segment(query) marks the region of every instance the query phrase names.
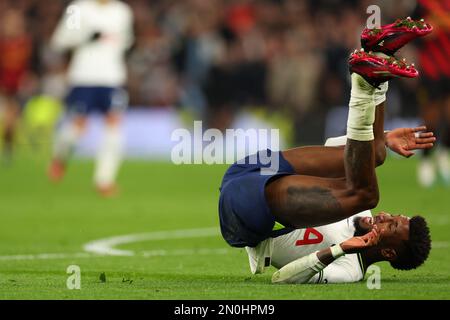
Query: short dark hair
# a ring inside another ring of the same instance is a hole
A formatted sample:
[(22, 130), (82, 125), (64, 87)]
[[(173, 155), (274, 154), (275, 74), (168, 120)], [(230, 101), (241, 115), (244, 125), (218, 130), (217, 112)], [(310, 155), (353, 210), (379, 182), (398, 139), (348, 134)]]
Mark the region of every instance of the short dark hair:
[(414, 216), (409, 221), (409, 239), (404, 241), (404, 248), (398, 253), (397, 258), (390, 263), (393, 268), (401, 270), (409, 270), (414, 269), (423, 264), (428, 257), (431, 247), (431, 241), (429, 228), (425, 219), (420, 216)]

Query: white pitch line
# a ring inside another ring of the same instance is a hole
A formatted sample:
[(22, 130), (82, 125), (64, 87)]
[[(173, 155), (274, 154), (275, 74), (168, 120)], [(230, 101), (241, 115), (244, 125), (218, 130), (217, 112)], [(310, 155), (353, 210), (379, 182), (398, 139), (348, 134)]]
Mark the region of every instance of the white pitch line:
[[(109, 256), (138, 256), (146, 258), (158, 256), (202, 255), (218, 255), (230, 253), (230, 250), (226, 248), (201, 248), (191, 249), (193, 248), (169, 250), (162, 249), (138, 252), (137, 254), (133, 251), (116, 249), (115, 246), (137, 242), (162, 240), (196, 238), (218, 236), (220, 233), (218, 228), (203, 228), (199, 229), (188, 229), (180, 230), (160, 231), (145, 233), (116, 236), (92, 241), (83, 246), (86, 252), (68, 253), (51, 253), (33, 254), (11, 255), (0, 256), (0, 261), (41, 260), (63, 259), (84, 258), (95, 258)], [(432, 248), (436, 249), (449, 247), (450, 243), (446, 241), (433, 241)]]
[(448, 225), (450, 221), (450, 219), (447, 217), (440, 217), (438, 218), (433, 221), (433, 225), (440, 225), (438, 226)]
[(209, 248), (200, 248), (196, 249), (179, 249), (170, 251), (166, 250), (159, 250), (145, 251), (140, 253), (143, 257), (166, 256), (172, 256), (195, 255), (222, 255), (227, 254), (231, 251), (226, 248), (215, 248), (217, 249)]
[(93, 256), (95, 255), (84, 252), (81, 252), (77, 253), (47, 253), (37, 254), (15, 255), (10, 255), (0, 256), (0, 261), (23, 260), (44, 260), (61, 259), (84, 258), (88, 258), (95, 257)]
[[(108, 256), (106, 255), (91, 254), (84, 252), (79, 252), (77, 253), (47, 253), (37, 254), (15, 255), (10, 255), (0, 256), (0, 261), (13, 261), (36, 260), (57, 260), (64, 259), (97, 258), (103, 258)], [(197, 249), (188, 249), (166, 250), (162, 249), (158, 250), (145, 251), (139, 252), (137, 256), (145, 258), (148, 258), (160, 256), (173, 256), (196, 255), (222, 255), (230, 253), (232, 251), (227, 248), (199, 248)], [(450, 246), (449, 242), (437, 241), (432, 244), (433, 249), (447, 248)]]
[[(80, 252), (78, 253), (50, 253), (36, 254), (18, 255), (0, 256), (0, 261), (12, 261), (35, 260), (52, 260), (69, 259), (92, 258), (99, 258), (110, 257), (112, 256), (92, 254), (84, 252)], [(230, 253), (230, 249), (224, 248), (198, 248), (196, 249), (157, 250), (146, 251), (140, 252), (136, 254), (136, 256), (146, 258), (156, 257), (161, 256), (174, 256), (197, 255), (222, 255)]]
[(128, 250), (122, 250), (114, 248), (115, 246), (137, 242), (161, 240), (196, 238), (218, 236), (220, 233), (218, 228), (203, 228), (199, 229), (188, 229), (182, 230), (160, 231), (146, 233), (117, 236), (91, 241), (83, 247), (86, 252), (104, 255), (121, 256), (131, 256), (135, 255), (134, 251)]
[(432, 249), (443, 248), (448, 248), (450, 245), (450, 243), (445, 241), (432, 241)]
[[(114, 246), (136, 242), (176, 239), (198, 238), (205, 237), (211, 237), (220, 235), (219, 228), (202, 228), (200, 229), (187, 229), (181, 230), (159, 231), (146, 233), (125, 235), (106, 238), (92, 241), (83, 246), (86, 252), (70, 253), (51, 253), (33, 254), (11, 255), (0, 256), (0, 261), (40, 260), (62, 259), (81, 258), (92, 258), (108, 256), (132, 256), (136, 255), (135, 251), (115, 249)], [(143, 257), (186, 255), (193, 255), (224, 254), (228, 253), (228, 249), (223, 249), (200, 248), (196, 249), (157, 250), (145, 251), (136, 254)]]

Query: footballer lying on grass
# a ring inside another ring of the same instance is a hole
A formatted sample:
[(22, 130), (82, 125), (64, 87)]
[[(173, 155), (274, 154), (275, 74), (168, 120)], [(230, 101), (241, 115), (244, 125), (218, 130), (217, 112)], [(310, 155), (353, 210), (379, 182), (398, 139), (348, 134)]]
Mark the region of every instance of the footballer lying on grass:
[[(338, 222), (313, 228), (301, 229), (296, 229), (289, 233), (262, 241), (256, 248), (246, 247), (249, 257), (250, 267), (253, 274), (263, 273), (265, 268), (270, 264), (279, 269), (273, 276), (273, 282), (294, 283), (337, 283), (356, 282), (362, 280), (367, 269), (371, 264), (381, 261), (390, 261), (392, 266), (397, 269), (406, 270), (419, 266), (427, 257), (430, 250), (431, 241), (429, 235), (429, 231), (423, 218), (419, 216), (410, 219), (404, 216), (393, 216), (383, 211), (374, 217), (368, 210)], [(402, 147), (397, 145), (392, 136), (402, 135), (409, 129), (397, 129), (387, 135), (387, 139), (393, 150), (403, 154)], [(326, 259), (326, 255), (334, 244), (340, 244), (346, 255), (335, 260), (330, 257)], [(320, 270), (308, 265), (311, 260), (311, 255), (316, 254), (324, 259), (324, 269)], [(345, 137), (327, 139), (326, 146), (336, 146), (345, 143)], [(373, 229), (383, 230), (383, 237), (376, 243), (377, 234), (369, 232)], [(409, 143), (414, 143), (412, 134)], [(419, 128), (408, 130), (415, 131)], [(373, 246), (369, 247), (372, 242)]]
[[(411, 150), (431, 148), (435, 139), (432, 132), (419, 133), (427, 128), (397, 129), (385, 135), (384, 128), (384, 109), (389, 80), (396, 77), (414, 78), (419, 75), (413, 64), (409, 65), (403, 60), (398, 60), (392, 55), (401, 47), (416, 37), (426, 35), (432, 31), (432, 27), (422, 21), (414, 21), (408, 18), (376, 30), (364, 30), (360, 40), (364, 48), (351, 54), (349, 59), (352, 87), (350, 96), (346, 143), (343, 147), (323, 147), (319, 146), (296, 148), (281, 152), (264, 150), (243, 159), (230, 166), (223, 178), (220, 190), (219, 209), (221, 232), (227, 243), (234, 247), (251, 247), (258, 251), (265, 251), (265, 240), (288, 234), (294, 230), (328, 225), (339, 222), (351, 225), (349, 218), (359, 213), (376, 207), (379, 201), (379, 192), (375, 168), (384, 162), (386, 155), (386, 146), (407, 157), (413, 154)], [(415, 268), (427, 258), (430, 248), (429, 232), (424, 219), (420, 217), (409, 218), (401, 216), (380, 215), (371, 222), (367, 217), (357, 221), (358, 230), (365, 229), (367, 234), (354, 238), (350, 227), (344, 233), (345, 238), (324, 241), (325, 248), (307, 255), (286, 265), (274, 274), (273, 281), (303, 283), (308, 281), (317, 273), (346, 253), (364, 252), (365, 264), (381, 260), (389, 260), (393, 266), (402, 269)]]

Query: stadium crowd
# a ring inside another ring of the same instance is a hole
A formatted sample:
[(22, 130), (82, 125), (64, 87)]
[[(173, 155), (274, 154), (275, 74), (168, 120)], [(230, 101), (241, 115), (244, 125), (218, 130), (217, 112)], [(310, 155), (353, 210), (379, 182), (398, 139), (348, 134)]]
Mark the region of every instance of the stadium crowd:
[[(359, 36), (368, 16), (366, 9), (374, 1), (338, 0), (302, 1), (290, 0), (130, 0), (126, 2), (133, 8), (135, 23), (135, 42), (127, 57), (129, 72), (128, 88), (131, 106), (146, 107), (150, 106), (165, 107), (173, 106), (192, 111), (196, 118), (207, 120), (209, 127), (224, 128), (230, 125), (234, 114), (243, 107), (258, 106), (282, 113), (295, 121), (297, 127), (310, 132), (322, 128), (326, 113), (333, 106), (347, 105), (349, 90), (347, 58), (350, 51), (359, 46)], [(24, 57), (21, 62), (25, 73), (17, 92), (21, 102), (40, 92), (62, 99), (66, 92), (64, 81), (67, 58), (52, 51), (49, 47), (49, 41), (63, 11), (71, 1), (1, 0), (0, 5), (0, 23), (3, 31), (15, 23), (16, 35), (30, 45), (11, 47), (12, 53), (0, 56), (2, 66), (9, 65), (20, 56)], [(420, 85), (418, 81), (398, 82), (392, 84), (392, 104), (389, 109), (390, 115), (413, 116), (418, 115), (417, 90)], [(383, 24), (414, 13), (417, 9), (416, 1), (380, 2)], [(402, 52), (410, 61), (418, 62), (416, 49)], [(6, 19), (14, 9), (14, 17)]]

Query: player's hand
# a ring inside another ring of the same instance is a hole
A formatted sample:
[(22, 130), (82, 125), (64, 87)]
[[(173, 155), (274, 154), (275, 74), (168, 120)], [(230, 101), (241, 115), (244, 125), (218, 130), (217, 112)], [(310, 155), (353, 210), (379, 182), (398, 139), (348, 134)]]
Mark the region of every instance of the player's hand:
[(436, 139), (434, 136), (433, 132), (427, 132), (426, 126), (422, 126), (414, 128), (401, 128), (395, 129), (389, 132), (385, 135), (387, 147), (393, 151), (407, 158), (415, 154), (412, 150), (423, 149), (427, 149), (432, 148)]
[(365, 235), (351, 238), (341, 243), (340, 245), (344, 252), (349, 254), (361, 252), (363, 250), (375, 245), (379, 242), (381, 234), (382, 234), (382, 230), (378, 230), (377, 226), (375, 225), (372, 230)]
[(102, 36), (102, 33), (98, 31), (96, 31), (92, 33), (89, 39), (90, 42), (95, 42), (99, 40)]

